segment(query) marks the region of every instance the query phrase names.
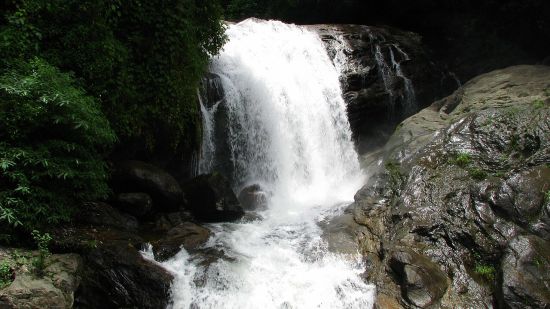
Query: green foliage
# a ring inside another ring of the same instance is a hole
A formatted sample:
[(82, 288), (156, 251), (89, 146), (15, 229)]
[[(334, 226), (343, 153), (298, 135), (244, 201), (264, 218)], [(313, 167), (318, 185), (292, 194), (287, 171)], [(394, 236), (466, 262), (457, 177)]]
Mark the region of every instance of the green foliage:
[[(481, 169), (477, 167), (472, 166), (473, 162), (471, 156), (467, 153), (458, 153), (455, 158), (451, 159), (450, 162), (462, 168), (467, 170), (470, 177), (476, 180), (484, 180), (488, 176), (487, 172), (486, 172)], [(495, 175), (501, 176), (504, 174), (499, 172)]]
[(12, 280), (12, 270), (10, 264), (6, 261), (4, 261), (0, 263), (0, 289), (1, 289), (11, 284)]
[(105, 197), (109, 191), (106, 183), (107, 175), (107, 168), (102, 155), (115, 142), (115, 137), (106, 119), (101, 112), (96, 101), (75, 85), (70, 75), (62, 73), (42, 60), (35, 58), (27, 62), (13, 61), (10, 69), (0, 75), (0, 222), (14, 226), (23, 225), (28, 231), (45, 224), (53, 224), (68, 220), (72, 211), (80, 202)]
[(484, 180), (488, 175), (487, 173), (479, 168), (472, 168), (468, 170), (469, 175), (474, 179), (477, 180)]
[(544, 195), (544, 201), (546, 202), (550, 202), (550, 190), (549, 190), (545, 192)]
[(532, 102), (532, 103), (535, 109), (537, 109), (544, 108), (545, 104), (542, 100), (539, 99)]
[(405, 180), (405, 177), (401, 172), (399, 163), (393, 162), (389, 161), (391, 162), (386, 163), (385, 168), (389, 175), (389, 179), (390, 191), (391, 189), (393, 195), (395, 196), (399, 195), (399, 191), (401, 187)]
[[(37, 53), (51, 64), (65, 70), (73, 71), (86, 91), (98, 99), (114, 130), (121, 140), (144, 141), (152, 150), (161, 138), (175, 149), (180, 144), (189, 146), (197, 143), (200, 136), (199, 123), (199, 113), (196, 100), (196, 88), (207, 66), (209, 57), (217, 53), (225, 41), (221, 7), (216, 0), (208, 1), (186, 0), (150, 1), (136, 0), (123, 1), (102, 0), (18, 0), (17, 10), (7, 17), (9, 24), (3, 37), (15, 37), (3, 44), (15, 50), (23, 50), (14, 53), (21, 55)], [(27, 38), (21, 44), (19, 38)]]
[(38, 256), (33, 258), (32, 262), (33, 268), (34, 266), (34, 271), (37, 276), (44, 276), (44, 270), (46, 267), (46, 259), (51, 256), (49, 249), (49, 244), (52, 240), (51, 236), (47, 233), (41, 234), (38, 230), (33, 230), (32, 233), (33, 238), (37, 246), (39, 251)]
[(490, 265), (477, 264), (475, 267), (474, 272), (481, 276), (485, 279), (489, 281), (493, 281), (495, 277), (496, 270), (494, 266)]
[(455, 156), (457, 157), (453, 159), (452, 162), (457, 165), (463, 168), (464, 168), (471, 164), (471, 158), (469, 154), (467, 153), (460, 153)]

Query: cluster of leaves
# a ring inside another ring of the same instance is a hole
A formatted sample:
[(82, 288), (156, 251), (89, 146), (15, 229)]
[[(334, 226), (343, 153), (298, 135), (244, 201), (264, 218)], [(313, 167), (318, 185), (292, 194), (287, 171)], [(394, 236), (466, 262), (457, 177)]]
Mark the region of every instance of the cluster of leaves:
[(115, 136), (95, 100), (76, 87), (70, 75), (62, 73), (41, 59), (36, 58), (26, 62), (13, 62), (12, 67), (0, 75), (0, 220), (14, 226), (22, 225), (30, 230), (42, 224), (53, 223), (68, 220), (75, 205), (83, 201), (105, 197), (108, 193), (106, 165), (103, 159), (103, 155), (115, 141)]
[(476, 273), (481, 276), (486, 280), (490, 282), (494, 281), (496, 270), (494, 266), (490, 265), (477, 264), (474, 269), (475, 273)]
[(9, 285), (12, 281), (12, 271), (11, 267), (9, 263), (5, 261), (4, 261), (0, 263), (0, 289), (1, 289)]
[(44, 271), (46, 267), (46, 259), (51, 256), (51, 252), (49, 250), (49, 244), (53, 238), (47, 233), (42, 234), (38, 231), (33, 229), (32, 235), (37, 246), (39, 251), (38, 256), (34, 258), (32, 262), (34, 269), (35, 274), (40, 277), (44, 276)]
[(470, 155), (467, 153), (458, 153), (455, 158), (451, 159), (450, 162), (462, 168), (467, 170), (469, 175), (474, 179), (480, 181), (485, 179), (488, 175), (485, 171), (477, 167), (473, 166), (472, 167), (473, 162)]

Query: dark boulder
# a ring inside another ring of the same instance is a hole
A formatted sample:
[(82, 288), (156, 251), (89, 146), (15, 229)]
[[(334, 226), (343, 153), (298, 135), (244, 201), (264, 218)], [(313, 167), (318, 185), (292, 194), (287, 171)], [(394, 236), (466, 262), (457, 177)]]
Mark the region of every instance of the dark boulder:
[(185, 211), (178, 211), (180, 212), (165, 213), (157, 214), (154, 221), (148, 223), (148, 230), (154, 232), (158, 234), (163, 235), (171, 229), (186, 222), (193, 220), (193, 216), (189, 212)]
[(238, 196), (238, 199), (244, 209), (250, 211), (259, 210), (263, 210), (267, 209), (268, 197), (267, 193), (263, 190), (260, 185), (254, 184), (256, 185), (251, 185), (246, 187), (242, 189)]
[(80, 286), (76, 293), (75, 306), (79, 308), (164, 308), (168, 305), (170, 298), (170, 288), (173, 276), (161, 267), (144, 259), (135, 247), (123, 241), (119, 241), (104, 245), (92, 250), (84, 257), (85, 265)]
[(151, 211), (153, 207), (153, 203), (152, 199), (148, 194), (144, 193), (121, 193), (116, 196), (116, 206), (123, 211), (134, 216), (138, 217), (142, 217), (146, 215)]
[(102, 202), (94, 202), (92, 203), (86, 203), (82, 205), (75, 217), (75, 221), (81, 224), (97, 226), (111, 227), (122, 230), (128, 230), (133, 231), (138, 229), (138, 222), (134, 216), (121, 213), (110, 205)]
[(159, 240), (152, 243), (155, 259), (159, 261), (164, 261), (174, 256), (180, 251), (182, 247), (186, 250), (189, 251), (196, 249), (205, 243), (209, 238), (211, 234), (210, 230), (206, 228), (190, 222), (185, 222), (172, 228)]
[(176, 179), (163, 170), (153, 165), (139, 161), (124, 161), (116, 164), (115, 172), (113, 174), (113, 185), (115, 192), (123, 193), (128, 192), (143, 192), (147, 193), (152, 197), (155, 207), (160, 211), (174, 211), (179, 209), (182, 205), (184, 201), (182, 189)]
[(227, 179), (220, 174), (214, 173), (215, 174), (202, 175), (195, 178), (185, 185), (185, 192), (188, 202), (188, 208), (197, 219), (206, 222), (213, 222), (234, 221), (240, 219), (244, 214), (243, 209), (233, 191)]

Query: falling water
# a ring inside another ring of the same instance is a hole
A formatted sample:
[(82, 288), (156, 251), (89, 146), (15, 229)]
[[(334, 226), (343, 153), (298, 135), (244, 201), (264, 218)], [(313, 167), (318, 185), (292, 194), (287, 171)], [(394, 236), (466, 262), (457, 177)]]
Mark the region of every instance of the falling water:
[[(338, 71), (332, 63), (318, 35), (304, 28), (279, 22), (251, 19), (229, 26), (227, 32), (229, 40), (222, 52), (211, 64), (211, 71), (221, 77), (225, 95), (224, 102), (228, 118), (226, 132), (230, 147), (229, 154), (234, 170), (232, 182), (236, 192), (250, 184), (259, 184), (270, 193), (268, 209), (259, 213), (261, 220), (209, 225), (215, 234), (205, 247), (222, 253), (223, 257), (211, 263), (198, 254), (190, 254), (184, 250), (163, 265), (174, 273), (176, 278), (173, 287), (173, 308), (371, 308), (373, 303), (374, 287), (365, 283), (360, 276), (364, 270), (359, 254), (354, 255), (329, 252), (318, 223), (341, 213), (364, 181), (353, 144), (345, 106), (340, 87)], [(212, 118), (216, 105), (208, 109), (202, 104), (207, 136), (213, 136)], [(211, 157), (213, 141), (205, 140), (202, 159)], [(205, 169), (213, 163), (204, 163)]]

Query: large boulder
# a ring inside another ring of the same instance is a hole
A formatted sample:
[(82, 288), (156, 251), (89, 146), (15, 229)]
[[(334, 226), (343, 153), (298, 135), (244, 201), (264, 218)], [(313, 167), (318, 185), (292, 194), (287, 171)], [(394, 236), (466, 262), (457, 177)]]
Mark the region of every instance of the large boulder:
[(152, 199), (149, 194), (143, 193), (121, 193), (116, 196), (116, 206), (123, 211), (127, 213), (136, 217), (142, 217), (146, 215), (151, 211), (153, 207), (153, 203)]
[(170, 298), (170, 288), (173, 276), (161, 267), (145, 259), (136, 248), (127, 242), (121, 240), (99, 246), (89, 251), (84, 257), (85, 265), (80, 286), (76, 294), (76, 305), (80, 308), (164, 308), (168, 305)]
[[(170, 287), (173, 278), (171, 274), (155, 263), (142, 257), (140, 250), (147, 243), (136, 227), (127, 223), (124, 215), (108, 205), (103, 203), (92, 203), (79, 214), (77, 220), (68, 225), (48, 227), (47, 232), (51, 234), (53, 239), (50, 248), (55, 252), (78, 252), (82, 259), (82, 270), (79, 274), (81, 279), (80, 284), (75, 294), (75, 307), (82, 308), (164, 308), (168, 305), (170, 298)], [(158, 235), (151, 235), (147, 234), (143, 235), (149, 240), (161, 237), (162, 233)]]
[(262, 189), (260, 185), (255, 184), (246, 187), (242, 189), (238, 196), (238, 199), (244, 209), (250, 211), (259, 210), (263, 210), (267, 209), (268, 200), (268, 196), (267, 192)]
[(172, 228), (159, 240), (152, 243), (155, 260), (164, 261), (174, 256), (180, 251), (182, 247), (188, 251), (196, 249), (205, 243), (209, 238), (211, 234), (210, 230), (191, 222), (185, 222)]
[(213, 222), (234, 221), (240, 219), (244, 214), (243, 209), (233, 191), (227, 179), (217, 172), (213, 174), (202, 175), (195, 178), (186, 184), (185, 188), (185, 192), (188, 202), (188, 208), (197, 219), (206, 222)]
[(550, 189), (550, 86), (550, 66), (516, 66), (482, 75), (470, 81), (452, 95), (434, 104), (402, 122), (382, 150), (364, 157), (363, 163), (370, 174), (366, 185), (356, 194), (352, 209), (355, 221), (362, 226), (358, 239), (365, 258), (367, 280), (377, 285), (378, 300), (407, 308), (430, 307), (456, 308), (461, 307), (492, 307), (495, 303), (505, 307), (546, 308), (548, 287), (546, 270), (537, 270), (538, 265), (545, 266), (549, 239), (550, 201), (545, 197)]
[(115, 170), (113, 174), (113, 186), (116, 192), (122, 193), (133, 192), (144, 192), (149, 194), (153, 199), (156, 208), (161, 211), (173, 211), (177, 210), (182, 206), (184, 199), (182, 190), (177, 180), (165, 171), (153, 165), (139, 161), (123, 161), (116, 164)]
[(6, 309), (29, 308), (57, 308), (61, 309), (68, 308), (73, 308), (74, 302), (74, 295), (80, 283), (80, 271), (82, 267), (82, 261), (79, 255), (73, 254), (54, 254), (47, 258), (45, 263), (46, 267), (43, 271), (44, 275), (40, 277), (36, 276), (33, 272), (32, 259), (38, 255), (38, 252), (19, 249), (12, 249), (0, 248), (0, 259), (3, 263), (7, 263), (13, 269), (13, 282), (7, 286), (0, 289), (0, 308)]
[(82, 205), (75, 216), (75, 221), (80, 224), (98, 226), (110, 227), (122, 230), (128, 230), (135, 231), (138, 227), (138, 222), (136, 218), (130, 215), (120, 213), (120, 212), (108, 204), (101, 202), (90, 202)]

